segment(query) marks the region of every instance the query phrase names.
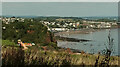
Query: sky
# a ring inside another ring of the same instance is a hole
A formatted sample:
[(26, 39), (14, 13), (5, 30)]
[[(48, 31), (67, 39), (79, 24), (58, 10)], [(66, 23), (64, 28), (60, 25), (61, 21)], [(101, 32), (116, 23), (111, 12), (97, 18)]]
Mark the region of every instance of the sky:
[(120, 1), (120, 0), (2, 0), (0, 1), (7, 2), (116, 2)]
[(117, 16), (118, 14), (118, 3), (116, 2), (3, 2), (2, 5), (2, 15), (6, 15), (19, 16), (76, 16), (74, 17), (78, 16), (76, 17), (91, 16)]

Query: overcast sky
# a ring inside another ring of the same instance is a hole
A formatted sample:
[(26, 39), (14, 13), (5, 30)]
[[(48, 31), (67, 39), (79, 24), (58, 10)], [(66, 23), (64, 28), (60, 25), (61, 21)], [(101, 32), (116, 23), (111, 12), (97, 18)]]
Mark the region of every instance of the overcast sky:
[(118, 3), (116, 2), (65, 2), (67, 3), (63, 2), (3, 2), (2, 5), (2, 14), (5, 15), (21, 16), (117, 16), (118, 14)]
[(120, 0), (2, 0), (0, 1), (7, 2), (116, 2), (120, 1)]

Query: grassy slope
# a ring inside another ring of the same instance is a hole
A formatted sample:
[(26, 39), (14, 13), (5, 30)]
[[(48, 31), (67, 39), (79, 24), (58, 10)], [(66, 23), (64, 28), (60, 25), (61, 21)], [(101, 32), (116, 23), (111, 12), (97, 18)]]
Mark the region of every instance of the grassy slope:
[[(42, 47), (33, 47), (27, 50), (23, 51), (22, 50), (15, 47), (16, 48), (10, 47), (5, 47), (7, 48), (2, 47), (2, 55), (3, 65), (4, 65), (8, 64), (13, 65), (11, 64), (22, 65), (20, 64), (25, 65), (23, 64), (28, 65), (51, 65), (55, 66), (66, 65), (95, 65), (96, 60), (98, 56), (96, 53), (96, 55), (84, 54), (69, 54), (67, 51), (63, 50), (58, 51), (54, 50), (47, 50), (46, 52), (42, 49), (40, 48)], [(110, 57), (110, 61), (109, 65), (118, 65), (118, 59), (120, 59), (120, 57), (112, 56)], [(100, 63), (104, 57), (104, 56), (101, 55), (99, 60), (97, 61)], [(22, 62), (19, 61), (24, 61), (24, 63)], [(49, 48), (51, 48), (50, 46)]]

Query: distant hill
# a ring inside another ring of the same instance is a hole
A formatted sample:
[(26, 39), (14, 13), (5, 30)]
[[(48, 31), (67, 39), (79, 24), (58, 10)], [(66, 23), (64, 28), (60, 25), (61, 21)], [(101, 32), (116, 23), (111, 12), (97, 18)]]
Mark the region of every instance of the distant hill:
[(101, 17), (97, 16), (92, 16), (94, 17), (81, 17), (84, 19), (94, 20), (103, 19), (108, 19), (115, 20), (116, 19), (117, 21), (118, 17), (116, 16), (102, 16), (104, 17), (100, 16)]
[[(60, 18), (65, 19), (82, 19), (93, 20), (104, 19), (117, 20), (118, 20), (118, 16), (92, 16), (86, 17), (88, 16), (84, 17), (74, 17), (70, 16), (72, 17), (68, 17), (56, 16), (15, 16), (15, 17), (28, 18), (35, 18), (36, 19), (41, 18), (45, 18), (56, 19)], [(8, 15), (6, 16), (2, 16), (5, 17), (14, 17), (12, 15)]]

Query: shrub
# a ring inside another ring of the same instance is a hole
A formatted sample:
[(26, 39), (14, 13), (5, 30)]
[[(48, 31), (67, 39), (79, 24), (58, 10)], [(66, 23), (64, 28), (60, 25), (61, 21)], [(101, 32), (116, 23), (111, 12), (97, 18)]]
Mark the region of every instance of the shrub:
[(16, 44), (15, 43), (10, 41), (11, 40), (2, 40), (2, 46), (16, 46)]

